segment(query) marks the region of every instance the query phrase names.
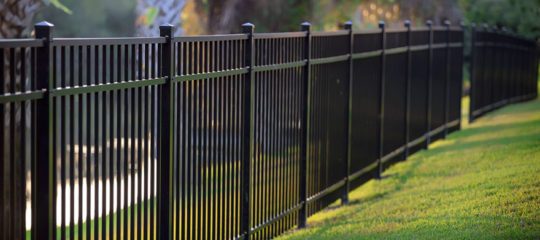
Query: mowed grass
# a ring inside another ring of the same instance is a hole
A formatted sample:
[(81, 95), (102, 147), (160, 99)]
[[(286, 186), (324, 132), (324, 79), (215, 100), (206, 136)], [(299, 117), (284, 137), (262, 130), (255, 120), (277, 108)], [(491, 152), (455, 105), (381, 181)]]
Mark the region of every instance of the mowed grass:
[[(350, 193), (350, 205), (340, 206), (336, 203), (328, 209), (309, 218), (307, 228), (300, 230), (293, 230), (278, 239), (301, 239), (540, 239), (540, 99), (530, 102), (511, 105), (491, 113), (469, 125), (464, 122), (462, 131), (455, 132), (445, 140), (438, 141), (431, 145), (429, 150), (416, 153), (405, 162), (398, 163), (385, 171), (383, 180), (372, 180)], [(468, 99), (464, 99), (464, 113), (468, 112)]]

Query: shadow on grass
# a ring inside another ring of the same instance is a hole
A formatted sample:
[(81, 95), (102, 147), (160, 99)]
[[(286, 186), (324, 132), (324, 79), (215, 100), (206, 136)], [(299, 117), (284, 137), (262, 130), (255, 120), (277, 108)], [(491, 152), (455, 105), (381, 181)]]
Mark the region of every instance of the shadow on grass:
[(402, 188), (406, 183), (414, 174), (415, 170), (424, 162), (423, 159), (417, 159), (417, 161), (413, 161), (406, 171), (392, 174), (383, 175), (381, 179), (379, 180), (374, 179), (374, 181), (383, 181), (387, 179), (391, 179), (395, 178), (398, 180), (398, 184), (395, 184), (393, 188), (389, 190), (383, 192), (379, 192), (369, 196), (363, 198), (355, 199), (349, 202), (349, 205), (362, 204), (368, 204), (371, 202), (384, 197), (389, 194), (394, 193), (402, 189)]

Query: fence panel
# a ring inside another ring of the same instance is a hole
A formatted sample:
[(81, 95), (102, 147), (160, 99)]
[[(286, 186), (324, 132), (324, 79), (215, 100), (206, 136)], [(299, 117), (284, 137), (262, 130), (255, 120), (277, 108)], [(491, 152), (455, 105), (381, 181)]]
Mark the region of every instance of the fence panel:
[(300, 179), (301, 144), (304, 140), (301, 128), (304, 93), (304, 70), (302, 66), (304, 55), (305, 33), (278, 33), (270, 35), (261, 35), (255, 34), (255, 70), (254, 127), (254, 149), (252, 163), (254, 171), (252, 176), (253, 190), (252, 226), (255, 239), (266, 239), (276, 236), (297, 224), (297, 211), (300, 207), (298, 194)]
[(86, 232), (86, 238), (107, 239), (125, 237), (141, 239), (157, 234), (149, 226), (156, 225), (155, 202), (157, 178), (156, 173), (158, 137), (158, 116), (157, 112), (160, 96), (160, 85), (165, 82), (159, 71), (159, 53), (163, 38), (146, 38), (125, 42), (121, 39), (82, 39), (78, 40), (66, 39), (55, 39), (52, 50), (52, 71), (53, 91), (52, 95), (53, 113), (53, 161), (56, 165), (53, 173), (57, 210), (53, 211), (59, 231), (53, 231), (60, 239), (80, 237)]
[(427, 123), (428, 93), (429, 69), (425, 66), (429, 66), (429, 51), (428, 46), (430, 39), (429, 30), (425, 29), (416, 29), (411, 31), (411, 47), (418, 50), (411, 52), (411, 81), (410, 104), (410, 123), (409, 150), (409, 154), (416, 152), (424, 147), (426, 128)]
[(37, 196), (32, 193), (33, 176), (32, 172), (34, 168), (32, 160), (35, 156), (34, 150), (36, 110), (36, 100), (43, 97), (43, 92), (36, 85), (36, 49), (43, 46), (43, 40), (25, 39), (16, 41), (7, 40), (0, 42), (0, 97), (0, 150), (0, 218), (1, 222), (0, 229), (0, 235), (2, 239), (24, 239), (27, 235), (26, 230), (31, 227), (30, 217), (31, 198)]
[(472, 63), (470, 67), (471, 77), (471, 104), (469, 118), (470, 122), (486, 113), (499, 108), (507, 104), (533, 99), (537, 97), (537, 71), (538, 51), (535, 41), (511, 34), (506, 31), (493, 28), (491, 29), (485, 24), (481, 27), (472, 26)]
[(240, 221), (242, 202), (242, 170), (244, 166), (242, 162), (242, 142), (244, 138), (241, 131), (245, 125), (243, 108), (244, 90), (246, 76), (244, 56), (246, 40), (245, 34), (223, 37), (217, 40), (212, 37), (180, 37), (174, 39), (175, 67), (173, 82), (173, 167), (173, 220), (174, 230), (171, 237), (175, 239), (229, 239), (239, 237), (242, 233)]
[(449, 93), (447, 97), (449, 103), (447, 123), (448, 133), (459, 130), (461, 127), (461, 110), (463, 82), (463, 51), (464, 32), (459, 29), (452, 29), (450, 33), (450, 43), (449, 41), (450, 48), (449, 52), (450, 56), (449, 77)]
[[(378, 158), (377, 140), (378, 134), (379, 105), (381, 73), (381, 53), (374, 54), (363, 57), (355, 57), (361, 54), (367, 54), (381, 50), (381, 32), (374, 33), (355, 33), (353, 39), (354, 39), (353, 76), (352, 102), (353, 102), (351, 125), (351, 146), (356, 146), (351, 148), (351, 167), (350, 171), (351, 175), (362, 175), (369, 176), (368, 172), (376, 170), (376, 162)], [(374, 177), (370, 176), (365, 178), (358, 178), (352, 179), (351, 188), (354, 188), (365, 180)]]
[(383, 125), (384, 129), (383, 142), (383, 156), (387, 156), (382, 161), (389, 160), (404, 151), (405, 139), (406, 103), (408, 68), (407, 64), (408, 52), (404, 51), (393, 53), (391, 49), (395, 49), (402, 48), (407, 46), (407, 31), (399, 30), (386, 33), (386, 46), (387, 51), (385, 61), (385, 73), (384, 114)]
[(446, 46), (447, 38), (447, 31), (443, 29), (438, 30), (434, 30), (433, 33), (432, 60), (432, 75), (431, 80), (430, 115), (430, 141), (433, 142), (443, 137), (445, 120), (445, 106), (446, 94), (447, 60), (447, 50)]
[(336, 169), (332, 166), (344, 166), (347, 162), (347, 118), (348, 88), (349, 84), (348, 77), (348, 65), (347, 58), (349, 39), (348, 31), (332, 32), (318, 35), (314, 34), (312, 39), (313, 45), (312, 50), (311, 84), (310, 95), (311, 93), (310, 125), (308, 142), (309, 146), (307, 169), (308, 215), (311, 215), (333, 202), (341, 196), (335, 189), (345, 186), (346, 173), (340, 168)]

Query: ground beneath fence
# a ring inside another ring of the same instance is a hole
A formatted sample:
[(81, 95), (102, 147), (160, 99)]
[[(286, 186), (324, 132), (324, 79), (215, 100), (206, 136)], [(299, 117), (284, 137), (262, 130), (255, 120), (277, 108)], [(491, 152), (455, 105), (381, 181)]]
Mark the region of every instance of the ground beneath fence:
[(350, 205), (341, 207), (336, 203), (328, 209), (319, 213), (308, 219), (308, 228), (299, 231), (295, 229), (279, 239), (371, 239), (375, 238), (394, 239), (540, 239), (540, 99), (535, 101), (508, 106), (479, 119), (471, 125), (464, 125), (464, 129), (450, 135), (447, 139), (436, 142), (430, 146), (430, 150), (418, 152), (404, 162), (396, 164), (384, 172), (384, 181), (372, 180), (350, 193)]

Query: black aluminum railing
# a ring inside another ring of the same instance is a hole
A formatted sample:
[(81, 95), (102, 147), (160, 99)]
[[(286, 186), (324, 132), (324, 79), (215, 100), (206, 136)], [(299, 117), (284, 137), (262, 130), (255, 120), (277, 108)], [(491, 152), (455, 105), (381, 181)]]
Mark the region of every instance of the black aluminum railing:
[(471, 26), (472, 40), (472, 49), (470, 69), (471, 75), (470, 105), (469, 122), (485, 114), (508, 104), (534, 99), (538, 96), (537, 86), (538, 72), (538, 57), (537, 44), (535, 40), (518, 36), (503, 29), (490, 28), (485, 24), (478, 28), (474, 25)]
[[(173, 26), (162, 26), (160, 37), (140, 38), (64, 39), (53, 37), (53, 26), (43, 21), (35, 26), (36, 39), (0, 40), (1, 89), (0, 96), (0, 150), (1, 162), (0, 235), (2, 239), (184, 239), (271, 238), (295, 226), (305, 227), (306, 218), (337, 200), (348, 201), (348, 192), (373, 177), (379, 177), (383, 169), (396, 160), (400, 160), (460, 128), (464, 32), (460, 27), (442, 26), (411, 29), (408, 21), (403, 29), (385, 29), (383, 22), (377, 31), (353, 31), (350, 23), (345, 24), (346, 30), (331, 32), (312, 32), (309, 23), (304, 23), (300, 32), (278, 33), (253, 33), (254, 26), (246, 23), (241, 34), (187, 37), (173, 37)], [(531, 91), (521, 87), (534, 74), (532, 67), (537, 61), (531, 57), (500, 64), (507, 72), (499, 78), (512, 89), (505, 97), (520, 96)], [(476, 41), (473, 56), (473, 99), (482, 88), (478, 81), (480, 41)], [(505, 34), (512, 47), (524, 54), (532, 50), (530, 42)]]

